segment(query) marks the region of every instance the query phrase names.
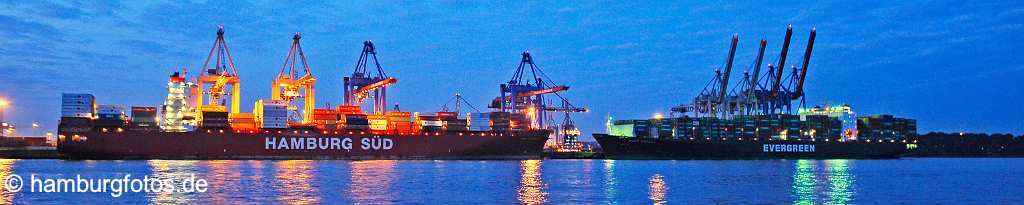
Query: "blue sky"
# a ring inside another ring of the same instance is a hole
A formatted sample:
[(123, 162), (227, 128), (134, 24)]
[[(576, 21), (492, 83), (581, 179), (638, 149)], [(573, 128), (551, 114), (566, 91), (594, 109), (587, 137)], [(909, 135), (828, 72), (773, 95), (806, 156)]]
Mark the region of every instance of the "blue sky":
[(305, 52), (318, 80), (318, 104), (341, 102), (341, 76), (351, 73), (364, 40), (374, 40), (379, 58), (389, 75), (400, 78), (400, 83), (389, 91), (389, 102), (399, 102), (404, 110), (435, 111), (457, 91), (480, 108), (498, 93), (498, 84), (510, 80), (522, 50), (529, 50), (540, 67), (557, 82), (573, 87), (566, 95), (576, 104), (590, 108), (593, 112), (577, 116), (577, 124), (586, 133), (603, 131), (603, 120), (608, 113), (617, 118), (643, 118), (690, 100), (724, 63), (730, 37), (737, 32), (740, 37), (733, 80), (752, 65), (759, 38), (769, 40), (766, 62), (776, 61), (786, 24), (795, 26), (789, 65), (799, 63), (810, 27), (817, 27), (818, 35), (806, 86), (808, 104), (851, 104), (859, 115), (884, 113), (919, 119), (919, 132), (951, 131), (1024, 133), (1024, 83), (1024, 66), (1019, 49), (1024, 46), (1024, 5), (1017, 1), (786, 1), (614, 2), (592, 1), (455, 1), (290, 2), (181, 1), (81, 2), (6, 1), (0, 4), (0, 56), (0, 95), (13, 102), (5, 117), (23, 127), (36, 120), (52, 131), (59, 116), (59, 96), (61, 92), (94, 93), (100, 104), (159, 105), (165, 96), (167, 75), (184, 67), (198, 70), (214, 38), (217, 25), (225, 25), (227, 41), (242, 79), (243, 110), (251, 110), (251, 102), (270, 96), (270, 84), (290, 46), (292, 32), (302, 32)]

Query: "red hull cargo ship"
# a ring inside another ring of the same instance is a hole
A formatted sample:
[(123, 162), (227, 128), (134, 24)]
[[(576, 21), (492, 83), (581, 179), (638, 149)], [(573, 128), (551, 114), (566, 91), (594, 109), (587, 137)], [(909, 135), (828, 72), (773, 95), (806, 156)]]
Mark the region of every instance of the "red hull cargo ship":
[[(272, 84), (271, 98), (256, 101), (251, 113), (240, 112), (240, 79), (224, 38), (224, 29), (219, 29), (213, 46), (199, 73), (192, 78), (186, 73), (173, 73), (168, 81), (166, 99), (161, 107), (130, 107), (119, 105), (97, 105), (94, 95), (66, 93), (62, 95), (62, 108), (57, 148), (63, 157), (82, 159), (516, 159), (541, 157), (544, 144), (551, 131), (531, 127), (522, 109), (500, 110), (472, 116), (488, 116), (487, 119), (468, 119), (469, 113), (460, 117), (460, 111), (449, 112), (446, 108), (439, 112), (400, 112), (396, 103), (392, 112), (388, 110), (386, 88), (397, 83), (397, 78), (387, 76), (377, 60), (376, 49), (372, 42), (365, 42), (354, 72), (343, 78), (343, 105), (324, 109), (315, 105), (314, 86), (316, 82), (299, 43), (299, 33), (295, 34), (284, 64)], [(363, 100), (371, 102), (372, 111), (363, 111)], [(519, 98), (511, 98), (509, 102), (519, 102)]]
[(102, 128), (83, 132), (62, 131), (61, 134), (65, 139), (57, 146), (61, 153), (67, 158), (98, 159), (513, 159), (538, 158), (549, 133), (545, 130), (514, 132), (449, 132), (393, 134), (351, 131), (282, 130), (240, 133), (229, 130), (207, 130), (179, 133), (171, 133), (155, 131), (119, 131)]

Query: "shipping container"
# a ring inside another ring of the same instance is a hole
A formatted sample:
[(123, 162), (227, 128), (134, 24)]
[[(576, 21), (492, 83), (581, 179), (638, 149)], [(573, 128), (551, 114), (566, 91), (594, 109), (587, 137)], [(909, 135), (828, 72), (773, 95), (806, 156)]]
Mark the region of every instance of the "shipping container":
[(449, 119), (458, 118), (459, 114), (455, 112), (437, 112), (437, 116), (442, 119)]
[(270, 100), (262, 99), (256, 101), (253, 112), (254, 118), (257, 125), (262, 128), (287, 128), (288, 113), (285, 101), (281, 100)]
[(337, 108), (336, 109), (339, 114), (359, 114), (363, 113), (360, 106), (354, 106), (340, 105), (342, 106), (337, 106)]
[(133, 106), (131, 109), (131, 121), (134, 123), (156, 123), (158, 117), (156, 111), (156, 107), (143, 107)]

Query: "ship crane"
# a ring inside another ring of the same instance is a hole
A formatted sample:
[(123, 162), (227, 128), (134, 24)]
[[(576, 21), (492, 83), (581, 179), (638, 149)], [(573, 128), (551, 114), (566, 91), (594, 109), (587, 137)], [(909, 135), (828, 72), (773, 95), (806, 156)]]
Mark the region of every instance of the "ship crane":
[[(563, 98), (557, 93), (567, 91), (570, 87), (563, 85), (552, 85), (553, 83), (534, 62), (532, 57), (528, 51), (521, 53), (522, 58), (511, 80), (504, 84), (500, 84), (500, 96), (494, 99), (489, 107), (499, 111), (524, 114), (528, 117), (532, 128), (544, 128), (545, 114), (549, 109), (554, 110), (558, 110), (561, 108), (549, 108), (544, 101), (544, 96), (548, 94), (554, 94), (560, 98)], [(524, 76), (528, 72), (529, 76)]]
[[(378, 114), (386, 112), (386, 87), (397, 83), (397, 78), (387, 76), (377, 59), (375, 45), (370, 41), (365, 41), (362, 53), (360, 56), (355, 69), (351, 76), (344, 77), (344, 88), (345, 96), (344, 101), (345, 105), (356, 105), (363, 102), (367, 98), (374, 98), (373, 109), (373, 113)], [(370, 73), (366, 68), (371, 59), (376, 69), (376, 73)]]
[[(225, 87), (231, 86), (231, 99), (230, 110), (231, 114), (235, 114), (239, 113), (240, 108), (239, 104), (240, 100), (240, 79), (230, 54), (227, 44), (224, 39), (224, 29), (221, 25), (218, 30), (216, 39), (204, 63), (201, 71), (197, 78), (197, 87), (193, 90), (193, 94), (196, 98), (198, 109), (197, 119), (201, 120), (202, 112), (227, 112), (225, 106), (218, 103), (225, 94)], [(205, 94), (209, 96), (209, 104), (205, 104), (204, 99)], [(209, 68), (211, 59), (213, 62), (213, 66)]]
[[(287, 110), (296, 110), (298, 109), (290, 104), (297, 98), (303, 98), (304, 105), (301, 114), (301, 124), (308, 124), (313, 122), (313, 110), (315, 107), (315, 89), (314, 87), (316, 79), (312, 74), (305, 56), (300, 41), (301, 37), (300, 33), (296, 32), (290, 49), (286, 57), (279, 73), (272, 83), (272, 100), (284, 100), (288, 106)], [(301, 63), (302, 75), (298, 75), (296, 67), (297, 63)]]

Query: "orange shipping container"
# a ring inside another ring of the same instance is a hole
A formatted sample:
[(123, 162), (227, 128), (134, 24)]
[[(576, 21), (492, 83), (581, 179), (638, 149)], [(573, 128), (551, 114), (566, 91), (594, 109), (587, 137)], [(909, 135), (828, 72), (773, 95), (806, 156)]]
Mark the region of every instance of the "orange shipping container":
[(256, 124), (253, 122), (232, 122), (230, 123), (229, 123), (231, 128), (236, 129), (256, 129)]
[(406, 131), (412, 130), (413, 126), (412, 122), (391, 122), (389, 125), (389, 130), (393, 130)]
[(395, 117), (411, 117), (411, 113), (409, 112), (388, 112), (387, 111), (386, 116)]

